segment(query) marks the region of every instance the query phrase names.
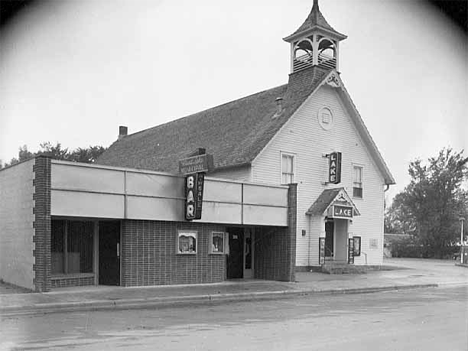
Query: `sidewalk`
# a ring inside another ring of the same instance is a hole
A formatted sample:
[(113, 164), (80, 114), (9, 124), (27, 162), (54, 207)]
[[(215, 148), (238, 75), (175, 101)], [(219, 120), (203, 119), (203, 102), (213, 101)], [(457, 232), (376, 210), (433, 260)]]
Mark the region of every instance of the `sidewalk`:
[(317, 294), (369, 293), (371, 292), (456, 285), (468, 285), (468, 268), (456, 266), (453, 261), (408, 259), (389, 259), (384, 261), (384, 271), (370, 271), (365, 274), (349, 275), (331, 275), (318, 273), (300, 272), (296, 273), (296, 283), (258, 280), (232, 280), (215, 284), (186, 285), (126, 288), (118, 287), (99, 286), (57, 289), (47, 293), (14, 293), (0, 288), (0, 316), (91, 310), (171, 307), (189, 305), (195, 303), (212, 303), (228, 301), (248, 301), (258, 299), (270, 299), (283, 298), (300, 295)]

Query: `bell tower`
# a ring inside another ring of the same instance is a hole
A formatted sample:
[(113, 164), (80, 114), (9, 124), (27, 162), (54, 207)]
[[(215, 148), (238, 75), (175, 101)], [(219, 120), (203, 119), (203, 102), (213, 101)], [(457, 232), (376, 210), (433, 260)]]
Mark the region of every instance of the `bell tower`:
[(293, 73), (312, 66), (318, 66), (327, 70), (332, 69), (339, 70), (339, 42), (347, 38), (347, 36), (340, 33), (330, 26), (320, 11), (318, 3), (318, 0), (314, 0), (312, 9), (309, 15), (303, 24), (292, 34), (283, 39), (290, 44), (291, 50), (291, 73)]

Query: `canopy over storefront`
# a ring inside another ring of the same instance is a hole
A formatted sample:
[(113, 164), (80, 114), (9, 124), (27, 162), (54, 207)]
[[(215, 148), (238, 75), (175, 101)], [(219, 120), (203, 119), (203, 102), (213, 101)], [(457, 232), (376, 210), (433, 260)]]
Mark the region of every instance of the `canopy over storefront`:
[(306, 213), (307, 215), (316, 216), (324, 215), (331, 218), (346, 219), (351, 219), (355, 216), (359, 216), (361, 214), (351, 199), (344, 188), (335, 188), (333, 189), (325, 189), (310, 207)]

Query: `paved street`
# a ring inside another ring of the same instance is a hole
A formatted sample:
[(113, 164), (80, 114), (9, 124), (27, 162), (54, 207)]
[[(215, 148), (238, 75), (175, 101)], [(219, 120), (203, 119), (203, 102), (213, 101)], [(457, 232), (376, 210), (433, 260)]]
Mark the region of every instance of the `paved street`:
[(157, 349), (164, 350), (217, 350), (221, 349), (244, 350), (344, 350), (468, 350), (468, 320), (467, 301), (468, 291), (466, 286), (421, 289), (368, 294), (338, 295), (312, 295), (290, 299), (233, 303), (189, 308), (168, 308), (156, 310), (107, 311), (8, 317), (1, 319), (1, 349), (47, 349), (106, 350), (122, 349), (141, 350)]

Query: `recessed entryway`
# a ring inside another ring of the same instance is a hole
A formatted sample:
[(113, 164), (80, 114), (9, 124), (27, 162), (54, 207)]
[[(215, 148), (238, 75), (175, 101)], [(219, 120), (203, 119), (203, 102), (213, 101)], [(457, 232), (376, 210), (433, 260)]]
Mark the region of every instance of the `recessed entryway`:
[(120, 285), (120, 221), (99, 221), (99, 285)]

